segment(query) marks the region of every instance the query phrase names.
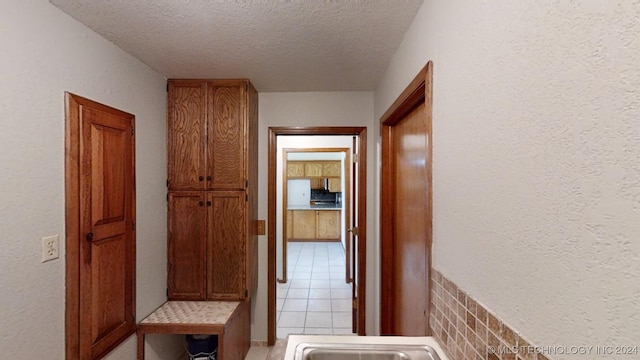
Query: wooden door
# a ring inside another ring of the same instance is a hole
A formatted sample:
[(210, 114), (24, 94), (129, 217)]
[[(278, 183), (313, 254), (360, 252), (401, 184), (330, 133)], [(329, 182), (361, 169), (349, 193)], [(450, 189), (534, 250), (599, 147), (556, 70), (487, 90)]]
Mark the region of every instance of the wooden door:
[[(78, 125), (77, 133), (70, 129), (67, 135), (68, 155), (74, 148), (78, 150), (77, 166), (79, 183), (75, 193), (69, 187), (67, 196), (68, 216), (74, 211), (68, 208), (76, 205), (68, 200), (73, 198), (78, 200), (79, 227), (75, 230), (69, 225), (69, 266), (75, 270), (74, 260), (79, 261), (78, 275), (68, 271), (67, 276), (77, 277), (79, 281), (78, 301), (68, 296), (67, 303), (78, 304), (78, 334), (67, 334), (68, 338), (76, 339), (79, 346), (77, 355), (68, 353), (68, 358), (91, 359), (100, 358), (133, 333), (136, 327), (135, 314), (135, 173), (134, 116), (71, 94), (67, 94), (68, 107), (67, 115), (75, 118), (70, 126)], [(74, 287), (74, 280), (68, 278), (68, 287)], [(75, 167), (68, 156), (67, 167)], [(67, 311), (77, 311), (68, 307)]]
[(428, 230), (424, 217), (427, 212), (426, 206), (427, 192), (425, 156), (426, 156), (426, 128), (424, 122), (424, 104), (422, 104), (396, 126), (393, 133), (393, 143), (396, 150), (392, 161), (395, 169), (394, 214), (394, 277), (396, 300), (396, 305), (394, 309), (395, 331), (398, 335), (426, 335), (427, 307), (427, 242)]
[(168, 208), (168, 294), (169, 300), (204, 300), (206, 296), (206, 259), (206, 230), (207, 212), (205, 192), (201, 191), (186, 191), (182, 192), (170, 192)]
[(246, 199), (244, 191), (213, 191), (207, 193), (207, 272), (208, 276), (207, 283), (207, 298), (211, 300), (228, 300), (243, 299), (248, 296), (245, 281), (246, 266), (245, 207)]
[(246, 127), (245, 123), (246, 99), (246, 91), (245, 86), (216, 86), (209, 83), (208, 94), (207, 143), (207, 177), (209, 189), (245, 189), (246, 185), (245, 158), (245, 142)]
[(431, 62), (420, 73), (383, 117), (382, 124), (382, 188), (381, 211), (381, 250), (382, 254), (381, 285), (381, 334), (386, 335), (411, 335), (416, 336), (427, 335), (429, 331), (430, 267), (432, 225), (431, 154)]
[(205, 144), (206, 108), (205, 104), (207, 91), (206, 83), (199, 81), (170, 80), (168, 84), (168, 186), (170, 190), (205, 190), (206, 182)]

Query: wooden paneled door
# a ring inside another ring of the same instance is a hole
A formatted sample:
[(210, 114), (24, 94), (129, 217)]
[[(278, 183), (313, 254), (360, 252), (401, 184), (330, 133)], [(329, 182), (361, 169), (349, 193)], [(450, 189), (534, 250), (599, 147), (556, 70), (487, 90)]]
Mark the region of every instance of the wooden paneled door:
[(431, 130), (431, 62), (425, 67), (382, 118), (382, 147), (381, 250), (382, 263), (381, 276), (381, 334), (386, 335), (398, 335), (423, 336), (429, 333), (430, 274), (432, 231)]
[(67, 240), (67, 359), (98, 359), (135, 332), (135, 178), (134, 116), (71, 94), (67, 94), (66, 172)]

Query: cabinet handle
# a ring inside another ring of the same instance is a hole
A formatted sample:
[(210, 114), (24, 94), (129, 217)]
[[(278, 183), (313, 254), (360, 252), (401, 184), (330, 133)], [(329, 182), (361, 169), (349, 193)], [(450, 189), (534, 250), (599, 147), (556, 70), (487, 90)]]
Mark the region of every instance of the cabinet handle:
[(199, 176), (199, 181), (204, 181), (204, 177), (203, 176)]
[(203, 206), (204, 204), (204, 202), (203, 201), (199, 201), (198, 204), (199, 206)]
[(207, 181), (212, 181), (212, 177), (211, 176), (207, 176)]
[(212, 202), (211, 201), (207, 201), (207, 206), (212, 206)]

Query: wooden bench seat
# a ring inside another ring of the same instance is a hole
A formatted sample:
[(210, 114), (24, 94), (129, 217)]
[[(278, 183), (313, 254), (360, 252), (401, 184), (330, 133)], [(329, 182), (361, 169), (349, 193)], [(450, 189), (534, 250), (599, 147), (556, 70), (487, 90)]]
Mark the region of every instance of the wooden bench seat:
[(244, 360), (250, 346), (250, 306), (248, 302), (229, 301), (168, 301), (161, 306), (140, 322), (137, 327), (138, 345), (137, 360), (144, 360), (145, 334), (210, 334), (218, 336), (218, 360)]

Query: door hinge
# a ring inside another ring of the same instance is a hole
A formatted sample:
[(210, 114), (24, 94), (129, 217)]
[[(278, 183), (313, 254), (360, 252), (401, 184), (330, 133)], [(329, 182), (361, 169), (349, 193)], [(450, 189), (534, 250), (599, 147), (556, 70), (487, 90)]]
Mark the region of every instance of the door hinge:
[(358, 227), (354, 227), (352, 228), (347, 230), (347, 232), (351, 232), (354, 236), (359, 236), (359, 229)]
[(167, 188), (170, 187), (170, 183), (168, 178), (166, 181), (166, 186)]
[(248, 194), (245, 193), (245, 201), (248, 201)]
[(135, 127), (131, 127), (131, 134), (132, 136), (135, 135)]
[(136, 224), (134, 220), (132, 223), (132, 230), (134, 230), (135, 232), (136, 228)]
[(249, 183), (248, 185), (248, 179), (245, 179), (245, 188), (248, 188)]
[(166, 86), (166, 90), (168, 93), (169, 89), (169, 83), (167, 83)]
[(248, 289), (245, 289), (245, 298), (249, 297), (248, 296)]
[(359, 155), (360, 154), (356, 153), (354, 154), (353, 155), (353, 163), (358, 163), (359, 159)]
[(169, 195), (167, 192), (166, 197), (166, 201), (169, 201)]
[(169, 291), (167, 287), (166, 289), (166, 293), (167, 299), (169, 296)]

